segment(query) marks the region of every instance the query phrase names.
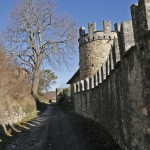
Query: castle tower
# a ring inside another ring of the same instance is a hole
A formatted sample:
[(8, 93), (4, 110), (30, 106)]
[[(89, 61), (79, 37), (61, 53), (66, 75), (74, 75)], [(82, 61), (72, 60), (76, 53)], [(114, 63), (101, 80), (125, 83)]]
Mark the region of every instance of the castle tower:
[(82, 26), (79, 30), (79, 34), (80, 36), (78, 42), (79, 40), (79, 51), (80, 69), (80, 79), (82, 80), (86, 78), (87, 77), (89, 77), (95, 73), (106, 60), (109, 54), (111, 47), (112, 44), (113, 46), (113, 39), (118, 37), (116, 32), (111, 30), (111, 22), (104, 21), (103, 23), (104, 29), (101, 31), (96, 31), (96, 24), (94, 21), (91, 25), (89, 22), (88, 27), (88, 34), (85, 34), (85, 28), (83, 27)]

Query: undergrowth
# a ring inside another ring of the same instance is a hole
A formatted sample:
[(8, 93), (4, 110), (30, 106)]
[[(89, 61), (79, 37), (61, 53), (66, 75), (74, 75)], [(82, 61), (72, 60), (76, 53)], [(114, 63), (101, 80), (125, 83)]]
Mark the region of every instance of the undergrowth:
[[(4, 50), (2, 46), (0, 44), (0, 149), (3, 149), (7, 144), (9, 142), (11, 138), (7, 136), (6, 135), (5, 133), (10, 136), (16, 134), (16, 132), (19, 132), (18, 127), (21, 131), (21, 128), (16, 125), (17, 121), (21, 121), (21, 120), (24, 116), (24, 119), (29, 120), (35, 118), (37, 114), (36, 107), (36, 103), (34, 98), (31, 94), (31, 90), (30, 75), (29, 71), (28, 71), (20, 66), (17, 65), (17, 61), (16, 60), (13, 56), (7, 55), (6, 55)], [(6, 127), (7, 131), (4, 131), (3, 127)]]
[(37, 94), (37, 98), (41, 101), (40, 102), (46, 103), (44, 104), (49, 104), (49, 101), (45, 94), (41, 92), (38, 92)]

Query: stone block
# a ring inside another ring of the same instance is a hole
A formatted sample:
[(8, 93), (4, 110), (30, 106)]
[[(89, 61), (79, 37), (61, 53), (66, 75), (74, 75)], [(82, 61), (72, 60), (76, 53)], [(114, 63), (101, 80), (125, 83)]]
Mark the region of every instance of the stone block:
[(84, 80), (81, 80), (80, 83), (80, 91), (84, 91), (85, 90), (84, 85)]
[(142, 43), (144, 40), (143, 38), (146, 33), (150, 30), (150, 1), (148, 0), (139, 0), (139, 1), (138, 5), (135, 5), (135, 4), (131, 6), (131, 13), (133, 25), (134, 35), (135, 42), (137, 47), (139, 48), (137, 49), (142, 49), (143, 47)]
[(110, 64), (110, 71), (114, 69), (114, 64), (113, 57), (112, 48), (111, 48), (109, 56)]
[(115, 22), (114, 27), (116, 32), (120, 32), (120, 24), (116, 23)]
[(111, 25), (111, 21), (106, 22), (108, 21), (103, 21), (104, 32), (108, 33), (111, 32), (112, 28)]
[(79, 30), (79, 34), (81, 38), (84, 34), (85, 36), (85, 27), (81, 27)]
[(110, 74), (110, 64), (109, 57), (106, 62), (106, 76), (109, 76)]
[(73, 88), (74, 93), (76, 93), (76, 83), (74, 83), (73, 86), (74, 90)]
[(88, 31), (89, 35), (94, 33), (96, 30), (96, 22), (94, 22), (90, 23), (92, 24), (88, 23)]
[[(125, 52), (131, 47), (135, 45), (134, 36), (133, 32), (132, 21), (125, 21), (127, 22), (122, 22), (121, 25), (121, 31), (122, 45), (123, 51)], [(117, 41), (114, 42), (117, 44)], [(119, 47), (118, 44), (117, 47)]]
[(86, 83), (86, 90), (89, 90), (90, 88), (90, 82), (89, 78), (87, 78), (85, 79)]
[(114, 39), (114, 44), (115, 58), (115, 64), (121, 60), (120, 52), (118, 39)]

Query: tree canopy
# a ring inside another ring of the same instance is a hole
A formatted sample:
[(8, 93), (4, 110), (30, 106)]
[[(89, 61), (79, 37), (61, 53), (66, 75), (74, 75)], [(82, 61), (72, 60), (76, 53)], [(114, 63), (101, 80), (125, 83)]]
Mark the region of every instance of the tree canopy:
[(75, 47), (77, 39), (77, 27), (76, 22), (72, 20), (70, 16), (66, 14), (59, 14), (56, 8), (56, 0), (18, 0), (14, 8), (11, 13), (10, 21), (7, 30), (4, 34), (5, 39), (4, 40), (5, 44), (7, 48), (7, 52), (12, 53), (18, 56), (21, 62), (30, 68), (32, 76), (32, 91), (36, 95), (39, 82), (40, 74), (40, 70), (44, 62), (47, 61), (50, 67), (52, 67), (55, 69), (61, 68), (62, 64), (68, 66), (68, 61), (74, 56), (72, 55), (75, 51)]
[(55, 73), (48, 69), (44, 70), (41, 70), (40, 73), (40, 77), (38, 87), (38, 91), (44, 91), (48, 92), (51, 88), (52, 86), (56, 84), (56, 82), (57, 76), (54, 74)]

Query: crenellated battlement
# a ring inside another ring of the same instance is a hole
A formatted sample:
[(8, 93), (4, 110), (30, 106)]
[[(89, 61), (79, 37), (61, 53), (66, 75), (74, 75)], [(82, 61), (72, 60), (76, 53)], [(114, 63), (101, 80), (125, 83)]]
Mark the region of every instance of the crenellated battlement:
[(106, 32), (100, 31), (96, 31), (92, 34), (85, 34), (78, 40), (79, 44), (79, 46), (80, 46), (85, 43), (98, 40), (107, 40), (107, 41), (117, 38), (117, 35), (115, 31), (113, 31), (109, 34), (104, 33)]
[(111, 31), (111, 22), (103, 21), (104, 29), (101, 31), (97, 31), (95, 22), (88, 25), (88, 32), (90, 33), (85, 34), (85, 27), (80, 28), (79, 48), (80, 62), (80, 73), (79, 71), (80, 79), (78, 80), (73, 80), (79, 82), (71, 82), (71, 87), (73, 88), (72, 99), (75, 105), (75, 112), (102, 124), (106, 128), (121, 147), (122, 149), (131, 150), (150, 150), (150, 103), (149, 99), (150, 95), (150, 0), (139, 0), (137, 5), (131, 5), (131, 11), (132, 21), (125, 21), (120, 24), (116, 23), (115, 26), (115, 31)]
[(89, 33), (85, 34), (85, 27), (81, 27), (79, 30), (79, 34), (80, 36), (78, 42), (79, 42), (79, 46), (80, 46), (85, 43), (97, 40), (108, 40), (108, 41), (113, 39), (116, 38), (117, 38), (117, 33), (114, 31), (112, 31), (111, 26), (111, 21), (107, 22), (108, 21), (103, 21), (103, 30), (96, 31), (96, 22), (90, 23), (92, 24), (88, 23), (88, 32)]
[(108, 22), (104, 20), (103, 23), (104, 32), (106, 33), (110, 33), (112, 31), (111, 22), (112, 21), (108, 21)]
[[(111, 73), (120, 61), (121, 55), (120, 57), (120, 52), (118, 44), (118, 39), (114, 39), (114, 42), (112, 46), (109, 54), (105, 62), (105, 63), (102, 64), (97, 72), (90, 77), (80, 81), (76, 83), (74, 83), (74, 93), (75, 93), (88, 90), (92, 89), (98, 86), (98, 85), (103, 83)], [(85, 86), (85, 85), (89, 85), (90, 86)], [(84, 89), (82, 88), (83, 86), (84, 88)]]
[(82, 26), (79, 30), (80, 36), (79, 40), (80, 68), (80, 79), (86, 79), (84, 78), (89, 77), (94, 74), (95, 74), (99, 67), (104, 63), (105, 63), (108, 58), (112, 45), (115, 49), (115, 52), (116, 56), (114, 56), (114, 61), (119, 61), (121, 60), (124, 53), (131, 47), (135, 45), (134, 36), (133, 32), (132, 21), (126, 21), (121, 23), (121, 25), (117, 23), (113, 26), (115, 26), (115, 31), (111, 31), (111, 21), (103, 21), (104, 30), (100, 31), (96, 31), (96, 24), (94, 21), (92, 24), (88, 24), (88, 29), (89, 33), (85, 35), (85, 28), (83, 27)]
[(93, 34), (96, 30), (96, 22), (92, 22), (94, 23), (89, 24), (91, 23), (88, 23), (88, 31), (89, 35)]
[[(80, 90), (79, 86), (83, 86), (82, 87), (86, 84), (85, 83), (90, 85), (87, 90), (85, 86), (85, 88), (81, 90), (83, 91), (88, 90), (97, 86), (97, 83), (103, 83), (106, 79), (111, 73), (114, 69), (121, 61), (125, 56), (125, 55), (131, 51), (135, 45), (134, 38), (132, 23), (132, 21), (125, 21), (127, 22), (122, 22), (120, 26), (117, 22), (115, 25), (114, 24), (116, 32), (112, 32), (114, 37), (112, 38), (109, 36), (104, 37), (107, 35), (108, 31), (107, 32), (103, 31), (98, 32), (100, 31), (93, 32), (93, 34), (91, 35), (87, 34), (82, 36), (82, 40), (84, 39), (87, 43), (91, 41), (97, 40), (96, 36), (100, 38), (97, 39), (101, 40), (113, 40), (113, 42), (110, 49), (109, 48), (109, 52), (107, 56), (103, 62), (100, 66), (98, 70), (88, 78), (80, 80), (83, 82), (76, 83), (74, 84), (78, 84), (78, 92), (80, 92)], [(110, 21), (108, 22), (104, 21), (104, 26), (108, 26), (107, 25), (110, 27)], [(105, 30), (107, 30), (106, 27), (105, 28)], [(109, 34), (110, 36), (110, 31)], [(95, 24), (94, 25), (95, 27)], [(119, 35), (121, 36), (118, 36)], [(90, 39), (87, 39), (88, 38)], [(76, 91), (75, 92), (76, 94)]]
[(142, 49), (143, 47), (142, 42), (144, 42), (140, 39), (143, 39), (144, 34), (148, 32), (150, 29), (150, 0), (139, 0), (138, 4), (133, 4), (131, 7), (131, 14), (133, 23), (134, 37), (136, 45), (139, 49)]

